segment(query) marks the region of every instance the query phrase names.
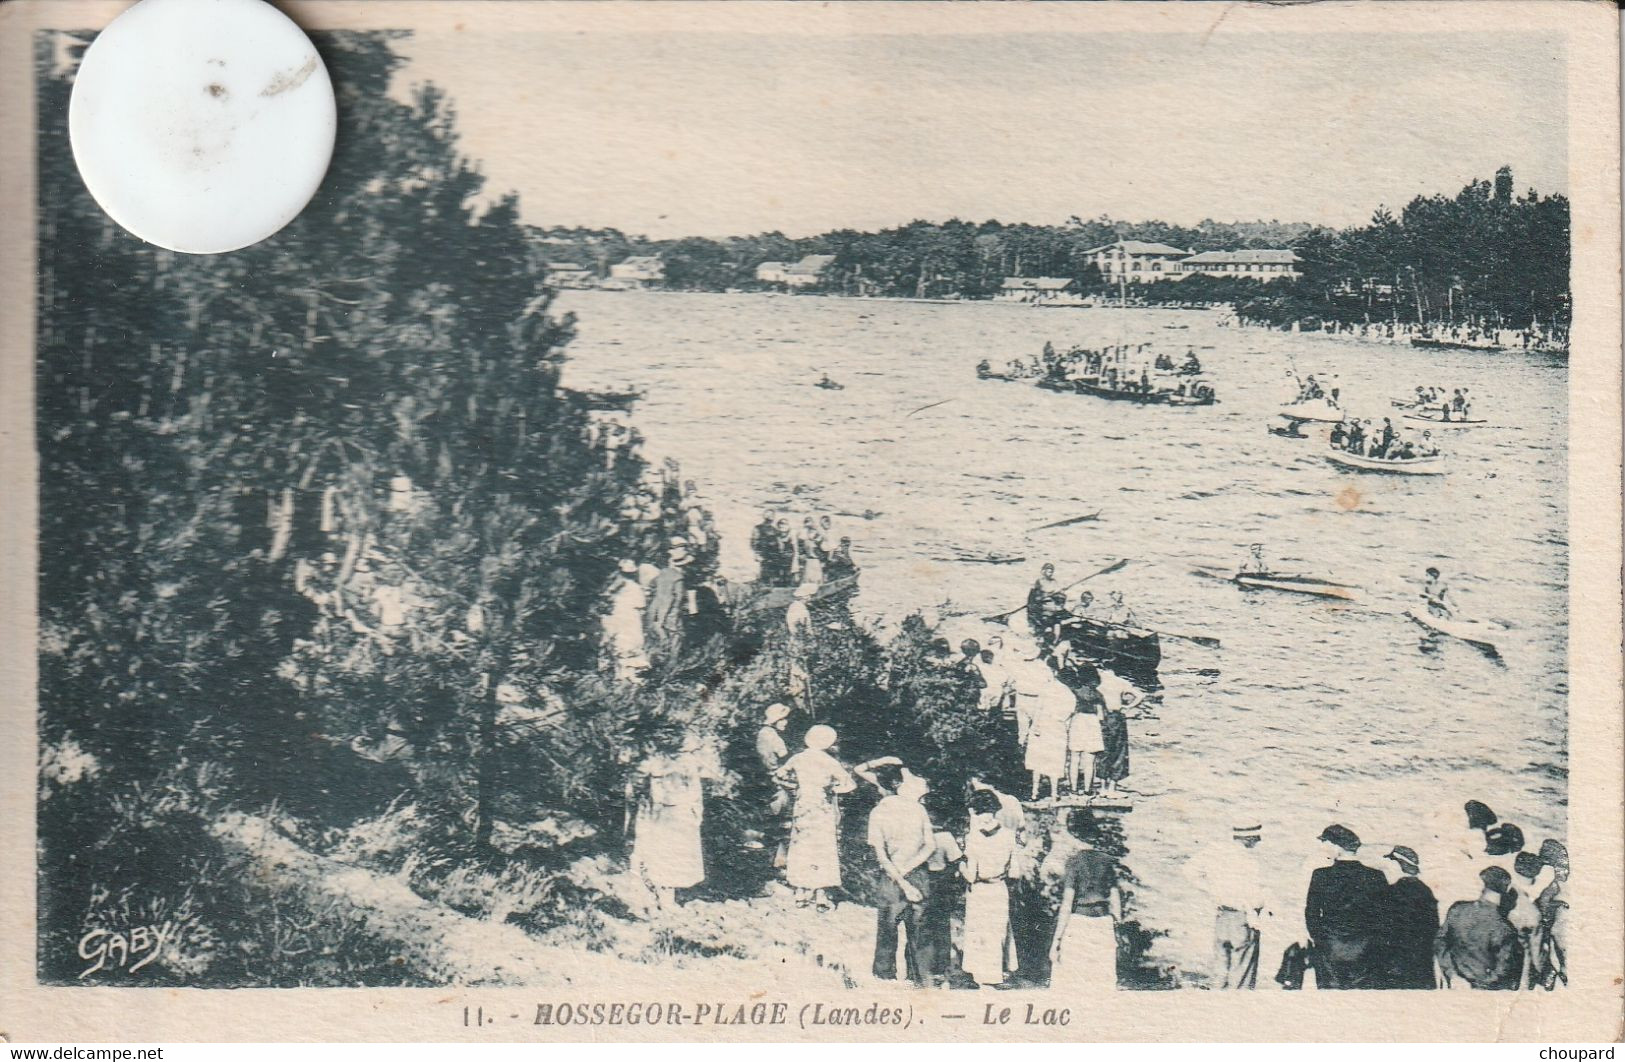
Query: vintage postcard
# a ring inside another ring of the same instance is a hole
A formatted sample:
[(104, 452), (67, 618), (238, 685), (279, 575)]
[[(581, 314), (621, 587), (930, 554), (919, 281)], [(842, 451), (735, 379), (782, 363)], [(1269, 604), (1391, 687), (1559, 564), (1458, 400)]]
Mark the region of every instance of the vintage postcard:
[(317, 198), (285, 230), (239, 252), (179, 255), (128, 234), (88, 194), (68, 142), (67, 108), (86, 49), (125, 3), (17, 0), (0, 7), (4, 700), (0, 715), (0, 1033), (11, 1040), (1614, 1040), (1621, 1026), (1620, 270), (1617, 13), (1606, 3), (1079, 4), (289, 2), (337, 92), (338, 145)]

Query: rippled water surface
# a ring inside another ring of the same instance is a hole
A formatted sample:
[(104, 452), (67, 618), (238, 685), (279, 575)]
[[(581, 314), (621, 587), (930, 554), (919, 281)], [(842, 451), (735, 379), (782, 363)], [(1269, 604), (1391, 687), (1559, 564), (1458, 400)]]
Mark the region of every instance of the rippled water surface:
[[(1354, 827), (1370, 845), (1427, 847), (1431, 818), (1474, 797), (1525, 828), (1531, 846), (1566, 829), (1566, 367), (1545, 357), (1440, 351), (1219, 326), (1219, 314), (1179, 310), (1065, 309), (753, 295), (571, 293), (561, 303), (581, 316), (566, 382), (582, 387), (638, 386), (648, 392), (633, 416), (653, 457), (676, 456), (714, 511), (725, 537), (724, 574), (746, 579), (755, 573), (747, 536), (765, 505), (833, 515), (865, 570), (857, 612), (886, 620), (948, 600), (958, 612), (1002, 611), (1020, 603), (1041, 561), (1054, 560), (1065, 583), (1124, 556), (1135, 562), (1095, 588), (1123, 590), (1148, 627), (1220, 638), (1218, 651), (1165, 638), (1162, 707), (1131, 724), (1133, 811), (1126, 826), (1142, 919), (1166, 932), (1158, 957), (1200, 973), (1209, 959), (1212, 906), (1178, 870), (1187, 856), (1245, 819), (1265, 824), (1265, 855), (1282, 912), (1299, 911), (1315, 836), (1332, 820)], [(1397, 415), (1388, 402), (1420, 383), (1470, 387), (1491, 428), (1443, 433), (1450, 469), (1442, 478), (1343, 473), (1320, 457), (1320, 440), (1288, 441), (1265, 431), (1298, 370), (1339, 375), (1345, 403), (1366, 417)], [(1046, 339), (1065, 346), (1150, 342), (1178, 357), (1194, 346), (1219, 390), (1220, 405), (1193, 409), (1143, 407), (974, 379), (975, 362), (1036, 354)], [(1460, 642), (1433, 640), (1400, 615), (1428, 564), (1451, 572), (1462, 612), (1507, 625), (1499, 663)], [(1195, 569), (1231, 569), (1253, 541), (1266, 543), (1278, 568), (1328, 576), (1366, 589), (1360, 607), (1283, 593), (1244, 592)], [(1264, 944), (1264, 983), (1287, 941), (1280, 931)], [(964, 563), (965, 553), (1024, 556), (1021, 564)], [(1100, 520), (1040, 532), (1039, 525), (1099, 510)], [(826, 371), (844, 390), (813, 386)]]

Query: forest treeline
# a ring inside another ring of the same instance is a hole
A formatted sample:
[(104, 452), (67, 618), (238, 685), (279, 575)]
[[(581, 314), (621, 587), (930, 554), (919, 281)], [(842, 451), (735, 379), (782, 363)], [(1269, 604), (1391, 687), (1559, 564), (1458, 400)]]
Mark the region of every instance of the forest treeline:
[[(855, 623), (838, 601), (821, 607), (815, 635), (792, 647), (783, 607), (756, 607), (755, 587), (718, 585), (724, 613), (662, 645), (642, 682), (622, 680), (602, 650), (606, 595), (621, 563), (667, 566), (669, 537), (687, 524), (679, 469), (646, 466), (636, 436), (606, 431), (593, 399), (561, 383), (572, 318), (553, 313), (513, 198), (476, 208), (482, 178), (459, 152), (450, 104), (431, 86), (400, 103), (385, 90), (399, 60), (387, 32), (318, 35), (339, 96), (340, 132), (329, 176), (307, 211), (272, 239), (230, 255), (182, 256), (139, 242), (101, 213), (76, 177), (63, 125), (80, 38), (41, 40), (37, 420), (39, 463), (39, 976), (53, 983), (234, 985), (422, 983), (381, 924), (312, 905), (246, 868), (218, 835), (221, 823), (253, 814), (313, 851), (359, 859), (462, 911), (541, 927), (595, 903), (560, 876), (576, 859), (619, 858), (626, 835), (625, 781), (645, 757), (675, 751), (690, 733), (716, 746), (726, 770), (711, 824), (722, 858), (745, 858), (744, 836), (767, 805), (748, 799), (763, 708), (786, 698), (840, 730), (846, 756), (898, 755), (949, 786), (999, 768), (982, 762), (994, 726), (961, 679), (925, 665), (935, 636), (917, 617), (884, 635)], [(80, 945), (88, 932), (170, 926), (161, 955), (88, 970)], [(716, 889), (751, 890), (771, 871), (760, 854), (753, 864), (715, 868)]]
[(1084, 253), (1120, 238), (1159, 242), (1191, 251), (1290, 247), (1300, 256), (1302, 277), (1294, 282), (1203, 276), (1133, 287), (1127, 296), (1150, 303), (1227, 303), (1246, 310), (1246, 317), (1278, 325), (1395, 320), (1425, 325), (1476, 323), (1496, 327), (1561, 331), (1569, 318), (1570, 210), (1566, 196), (1529, 189), (1518, 195), (1511, 168), (1503, 167), (1489, 180), (1473, 179), (1454, 195), (1418, 195), (1397, 213), (1378, 206), (1369, 223), (1339, 229), (1302, 223), (1205, 221), (1192, 229), (1164, 223), (1073, 218), (1063, 225), (917, 221), (875, 233), (841, 230), (797, 240), (775, 233), (717, 240), (698, 238), (650, 241), (613, 230), (532, 229), (533, 252), (545, 260), (569, 260), (599, 271), (629, 255), (660, 255), (669, 289), (718, 291), (761, 288), (754, 271), (761, 261), (793, 261), (810, 254), (833, 254), (836, 259), (815, 291), (852, 295), (979, 299), (993, 296), (1007, 275), (1071, 278), (1083, 294), (1118, 295)]

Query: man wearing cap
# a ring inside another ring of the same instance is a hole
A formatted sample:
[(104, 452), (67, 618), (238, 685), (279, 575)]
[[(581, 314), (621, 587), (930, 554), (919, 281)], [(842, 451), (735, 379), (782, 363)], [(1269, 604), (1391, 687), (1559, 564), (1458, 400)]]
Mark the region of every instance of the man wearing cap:
[(1389, 925), (1390, 934), (1387, 951), (1386, 987), (1398, 989), (1433, 989), (1437, 987), (1434, 963), (1434, 941), (1439, 928), (1438, 904), (1433, 892), (1420, 878), (1420, 859), (1410, 847), (1396, 846), (1385, 857), (1397, 865), (1400, 875), (1388, 889)]
[(1257, 849), (1263, 833), (1260, 824), (1231, 827), (1229, 841), (1220, 841), (1221, 847), (1201, 852), (1185, 865), (1186, 876), (1210, 896), (1215, 904), (1213, 986), (1220, 990), (1255, 990), (1263, 921), (1269, 913)]
[(922, 801), (930, 789), (923, 779), (903, 770), (895, 792), (883, 798), (870, 813), (866, 837), (883, 874), (879, 883), (878, 919), (873, 966), (874, 975), (881, 980), (895, 980), (899, 922), (907, 922), (906, 960), (908, 978), (917, 984), (925, 984), (933, 965), (928, 928), (925, 923), (930, 886), (928, 860), (936, 848), (935, 831)]
[(1316, 989), (1350, 989), (1379, 987), (1382, 958), (1381, 935), (1388, 883), (1383, 873), (1356, 860), (1361, 843), (1355, 832), (1336, 823), (1323, 830), (1318, 839), (1326, 844), (1334, 861), (1312, 871), (1305, 907), (1305, 925), (1315, 948), (1314, 968)]
[(1502, 899), (1511, 887), (1511, 875), (1501, 866), (1488, 866), (1481, 871), (1482, 890), (1478, 899), (1453, 903), (1436, 938), (1435, 953), (1445, 987), (1459, 987), (1464, 984), (1477, 990), (1514, 990), (1519, 987), (1523, 966), (1523, 947), (1513, 926), (1501, 912)]

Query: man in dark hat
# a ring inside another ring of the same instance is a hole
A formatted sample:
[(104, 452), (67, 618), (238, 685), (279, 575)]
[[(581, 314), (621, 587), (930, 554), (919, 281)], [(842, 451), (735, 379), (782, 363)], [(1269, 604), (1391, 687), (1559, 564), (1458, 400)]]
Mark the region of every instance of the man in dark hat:
[(1494, 857), (1510, 856), (1523, 851), (1524, 837), (1520, 827), (1511, 823), (1502, 823), (1485, 830), (1485, 851), (1487, 855)]
[(1501, 866), (1488, 866), (1480, 872), (1483, 889), (1478, 899), (1453, 903), (1436, 938), (1435, 955), (1446, 987), (1457, 987), (1463, 983), (1475, 989), (1492, 990), (1514, 990), (1519, 987), (1523, 965), (1523, 947), (1514, 928), (1501, 911), (1502, 900), (1511, 887), (1511, 875)]
[(1401, 989), (1436, 989), (1433, 949), (1439, 925), (1438, 904), (1433, 892), (1420, 878), (1420, 859), (1412, 848), (1396, 845), (1386, 857), (1397, 865), (1401, 875), (1388, 889), (1390, 935), (1387, 950), (1386, 987)]
[[(1485, 831), (1496, 825), (1499, 820), (1495, 814), (1488, 806), (1477, 800), (1469, 800), (1464, 805), (1464, 811), (1466, 815), (1469, 829)], [(1429, 569), (1431, 573), (1437, 569)]]
[(1387, 881), (1381, 871), (1364, 865), (1355, 858), (1361, 843), (1355, 832), (1336, 823), (1323, 830), (1318, 839), (1327, 845), (1333, 862), (1312, 872), (1306, 901), (1305, 924), (1315, 948), (1315, 981), (1317, 989), (1347, 989), (1379, 987), (1382, 963), (1383, 921), (1387, 897)]

